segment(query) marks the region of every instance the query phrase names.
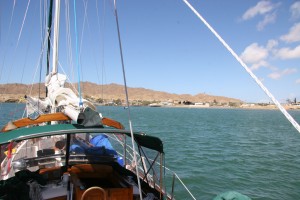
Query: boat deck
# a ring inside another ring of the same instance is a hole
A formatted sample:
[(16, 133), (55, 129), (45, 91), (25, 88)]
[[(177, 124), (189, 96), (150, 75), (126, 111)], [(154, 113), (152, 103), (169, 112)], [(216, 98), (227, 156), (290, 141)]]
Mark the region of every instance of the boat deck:
[[(12, 163), (16, 161), (21, 161), (22, 163), (22, 159), (25, 159), (38, 157), (38, 153), (40, 150), (47, 149), (53, 149), (54, 151), (54, 146), (55, 142), (60, 138), (50, 137), (46, 137), (41, 139), (36, 139), (26, 140), (21, 142), (14, 147), (16, 149), (12, 155)], [(31, 171), (35, 171), (41, 168), (44, 168), (48, 166), (46, 165), (56, 166), (56, 165), (60, 166), (59, 160), (58, 158), (56, 162), (51, 161), (51, 162), (44, 161), (44, 162), (37, 163), (38, 165), (30, 167), (26, 168)], [(13, 165), (12, 164), (10, 171), (9, 169), (9, 173), (2, 177), (3, 180), (14, 176), (15, 172), (20, 171)], [(3, 162), (3, 166), (6, 166), (7, 161), (6, 157)]]

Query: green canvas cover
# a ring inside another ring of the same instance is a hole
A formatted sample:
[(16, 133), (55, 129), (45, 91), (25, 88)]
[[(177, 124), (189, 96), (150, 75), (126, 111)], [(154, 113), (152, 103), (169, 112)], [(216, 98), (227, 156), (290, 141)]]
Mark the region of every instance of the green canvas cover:
[[(36, 127), (24, 128), (17, 129), (7, 132), (0, 132), (0, 145), (8, 143), (12, 141), (19, 141), (27, 139), (55, 135), (71, 134), (84, 133), (96, 133), (115, 134), (113, 133), (121, 134), (125, 134), (130, 137), (131, 137), (130, 131), (115, 129), (110, 128), (94, 127), (85, 127), (80, 125), (74, 124), (56, 124), (56, 125), (34, 126)], [(139, 132), (134, 132), (135, 141), (136, 141), (138, 145), (151, 149), (155, 150), (163, 154), (163, 144), (161, 140), (157, 137), (149, 136), (143, 133)]]

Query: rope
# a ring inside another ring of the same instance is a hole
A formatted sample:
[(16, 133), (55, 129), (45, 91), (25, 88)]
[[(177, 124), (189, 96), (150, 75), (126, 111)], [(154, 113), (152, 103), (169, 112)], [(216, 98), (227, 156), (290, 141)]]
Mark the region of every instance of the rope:
[(75, 33), (76, 49), (76, 59), (77, 67), (78, 81), (78, 85), (79, 101), (79, 107), (82, 107), (83, 105), (82, 101), (82, 97), (80, 85), (80, 79), (81, 81), (80, 72), (79, 60), (78, 49), (78, 42), (77, 27), (76, 10), (76, 0), (74, 0), (74, 25)]
[(196, 15), (207, 27), (217, 38), (232, 55), (242, 66), (247, 72), (261, 88), (273, 102), (278, 108), (282, 113), (288, 120), (296, 129), (300, 134), (300, 127), (299, 125), (294, 119), (285, 109), (277, 100), (272, 94), (263, 84), (257, 77), (242, 60), (234, 51), (223, 39), (212, 27), (195, 9), (187, 0), (183, 0), (186, 4)]
[(128, 114), (129, 124), (131, 135), (132, 144), (134, 157), (134, 161), (136, 164), (136, 166), (135, 166), (138, 183), (139, 189), (140, 200), (142, 200), (142, 194), (141, 185), (139, 177), (138, 165), (136, 153), (134, 142), (134, 137), (132, 125), (130, 114), (129, 100), (128, 96), (128, 92), (126, 78), (124, 61), (123, 56), (121, 39), (119, 27), (117, 11), (116, 2), (116, 0), (114, 0), (114, 10), (117, 27), (119, 44), (119, 47), (121, 59), (123, 76), (125, 91), (127, 108), (128, 110)]

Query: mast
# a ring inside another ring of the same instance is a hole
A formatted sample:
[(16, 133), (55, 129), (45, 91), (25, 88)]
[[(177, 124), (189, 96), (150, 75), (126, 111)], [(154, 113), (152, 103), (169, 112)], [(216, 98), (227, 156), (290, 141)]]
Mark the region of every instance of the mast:
[[(48, 20), (48, 36), (47, 53), (47, 61), (46, 76), (50, 75), (49, 74), (50, 64), (50, 53), (51, 47), (50, 49), (51, 45), (51, 32), (52, 18), (53, 4), (53, 0), (51, 0), (50, 3), (49, 13)], [(46, 86), (46, 98), (48, 95), (48, 90)]]
[[(60, 0), (54, 0), (54, 14), (53, 37), (52, 67), (52, 72), (46, 76), (45, 83), (48, 91), (48, 95), (45, 101), (46, 106), (51, 108), (51, 113), (62, 112), (68, 116), (79, 124), (86, 126), (97, 126), (101, 125), (101, 119), (100, 114), (96, 111), (96, 107), (91, 103), (85, 100), (83, 101), (69, 88), (65, 88), (64, 85), (67, 79), (66, 75), (58, 73), (58, 55), (59, 37), (60, 15)], [(81, 109), (80, 104), (82, 107)]]
[(52, 63), (52, 73), (53, 75), (57, 73), (58, 59), (58, 52), (59, 34), (59, 28), (60, 10), (60, 0), (55, 0), (55, 11), (54, 22), (53, 45)]
[(59, 93), (61, 93), (60, 91), (64, 86), (66, 80), (66, 76), (58, 73), (58, 56), (59, 36), (60, 16), (60, 0), (54, 0), (54, 23), (52, 32), (53, 34), (53, 42), (52, 63), (52, 72), (46, 76), (45, 84), (47, 88), (48, 92), (47, 96), (49, 100), (49, 102), (51, 109), (51, 113), (55, 113), (57, 111), (56, 108), (56, 98)]

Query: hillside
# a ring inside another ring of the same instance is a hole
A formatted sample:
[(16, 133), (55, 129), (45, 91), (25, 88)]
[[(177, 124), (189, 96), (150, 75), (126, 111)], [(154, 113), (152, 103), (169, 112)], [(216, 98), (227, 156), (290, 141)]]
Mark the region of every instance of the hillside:
[[(202, 102), (210, 102), (227, 103), (231, 102), (236, 103), (241, 103), (241, 100), (227, 97), (217, 96), (210, 95), (201, 93), (196, 95), (184, 94), (174, 94), (142, 88), (128, 88), (129, 100), (132, 101), (136, 100), (145, 101), (158, 101), (162, 102), (171, 100), (172, 101), (179, 101)], [(26, 95), (34, 96), (38, 96), (40, 90), (40, 97), (45, 97), (45, 89), (44, 84), (35, 84), (32, 86), (30, 85), (14, 83), (15, 84), (0, 84), (0, 95), (1, 93), (0, 102), (15, 101), (21, 99)], [(98, 99), (112, 100), (121, 99), (125, 99), (124, 86), (116, 84), (98, 85), (94, 83), (88, 82), (82, 82), (81, 85), (84, 97), (90, 97), (95, 100)], [(77, 84), (72, 85), (68, 84), (65, 86), (72, 88), (77, 88)]]

